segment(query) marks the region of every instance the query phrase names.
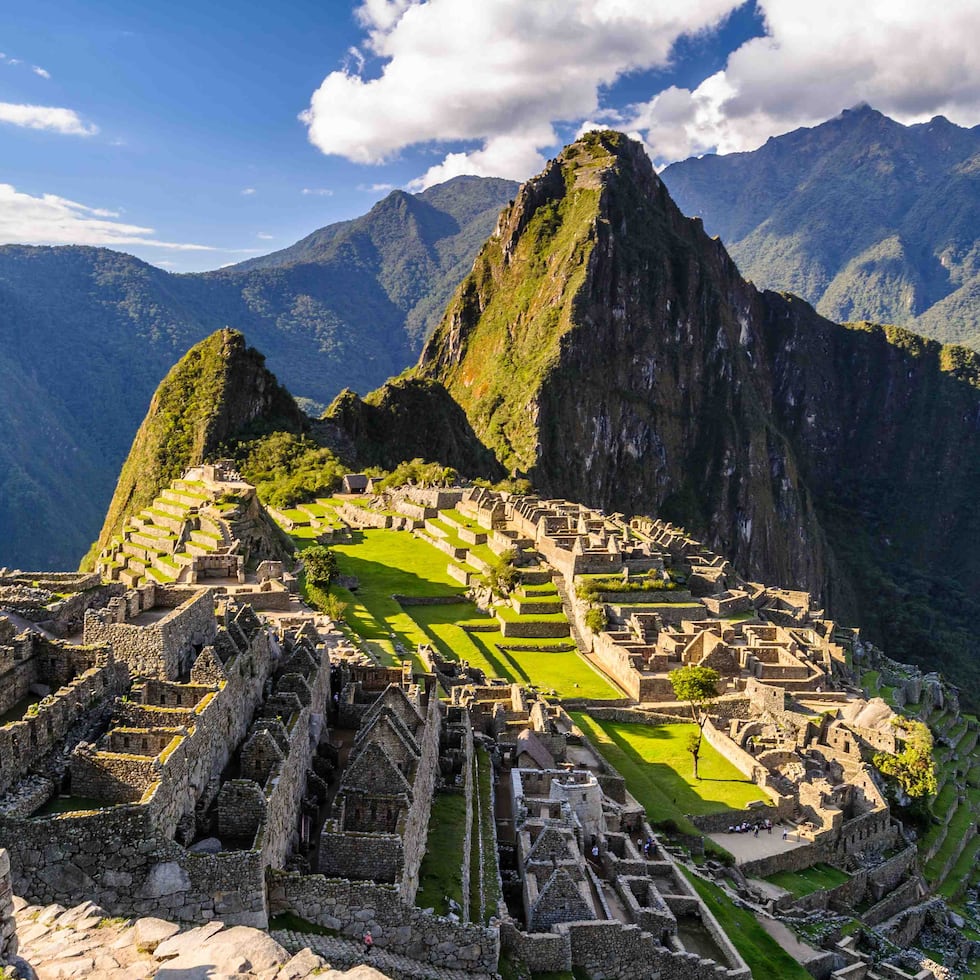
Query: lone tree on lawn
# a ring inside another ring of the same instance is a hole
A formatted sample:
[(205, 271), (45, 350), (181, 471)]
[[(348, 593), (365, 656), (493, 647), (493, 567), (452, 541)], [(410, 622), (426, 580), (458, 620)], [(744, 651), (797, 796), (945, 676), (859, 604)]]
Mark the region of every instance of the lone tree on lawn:
[(301, 555), (305, 569), (307, 582), (324, 590), (328, 589), (337, 571), (337, 559), (335, 554), (323, 545), (313, 545), (303, 550)]
[(704, 726), (708, 718), (710, 705), (717, 693), (716, 686), (721, 679), (720, 673), (711, 668), (688, 664), (670, 673), (669, 678), (677, 701), (686, 701), (690, 706), (693, 720), (698, 726), (698, 732), (690, 735), (687, 747), (693, 758), (694, 778), (699, 779), (698, 765)]

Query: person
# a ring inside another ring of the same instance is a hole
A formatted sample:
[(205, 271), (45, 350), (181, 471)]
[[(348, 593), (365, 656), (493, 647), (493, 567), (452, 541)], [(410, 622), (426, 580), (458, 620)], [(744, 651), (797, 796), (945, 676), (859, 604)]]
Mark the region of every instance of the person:
[(370, 931), (366, 931), (363, 937), (363, 942), (365, 950), (365, 955), (370, 955), (373, 948), (373, 940)]
[(759, 835), (759, 826), (760, 825), (756, 824), (753, 829), (753, 836), (757, 838)]
[(772, 823), (771, 819), (767, 818), (765, 824), (766, 822), (766, 829), (768, 834), (771, 835), (772, 833)]
[(786, 841), (788, 837), (788, 833), (786, 828), (784, 828), (782, 832), (782, 841)]
[(598, 860), (599, 852), (598, 844), (593, 844), (591, 851), (591, 853), (593, 860)]

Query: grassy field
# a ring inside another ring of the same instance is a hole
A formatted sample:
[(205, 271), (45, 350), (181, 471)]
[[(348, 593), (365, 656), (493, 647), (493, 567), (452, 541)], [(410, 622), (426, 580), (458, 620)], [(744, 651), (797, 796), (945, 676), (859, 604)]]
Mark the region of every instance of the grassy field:
[(652, 821), (672, 819), (680, 824), (687, 815), (702, 815), (743, 808), (750, 802), (766, 798), (765, 793), (734, 767), (706, 742), (702, 743), (699, 768), (702, 779), (694, 780), (691, 756), (687, 749), (688, 736), (697, 729), (693, 724), (651, 726), (594, 720), (583, 713), (573, 713), (576, 723), (626, 779), (629, 789), (646, 810)]
[(466, 829), (466, 804), (464, 795), (453, 793), (441, 793), (434, 798), (431, 810), (426, 847), (419, 874), (420, 885), (416, 898), (416, 905), (421, 908), (433, 908), (437, 914), (444, 915), (449, 912), (449, 898), (453, 899), (461, 908), (463, 903), (462, 884), (463, 847)]
[(350, 626), (384, 662), (394, 663), (394, 645), (400, 642), (407, 651), (414, 651), (417, 644), (429, 640), (423, 629), (391, 596), (397, 594), (416, 596), (461, 596), (462, 588), (446, 573), (446, 558), (443, 553), (405, 532), (379, 529), (352, 532), (352, 541), (333, 544), (330, 549), (337, 554), (340, 575), (357, 576), (359, 583), (356, 593), (334, 586), (330, 591), (349, 605), (344, 616)]
[(781, 872), (768, 876), (766, 880), (776, 886), (785, 889), (795, 896), (800, 897), (822, 889), (830, 889), (838, 886), (850, 879), (846, 873), (826, 864), (818, 864), (810, 868), (797, 872)]

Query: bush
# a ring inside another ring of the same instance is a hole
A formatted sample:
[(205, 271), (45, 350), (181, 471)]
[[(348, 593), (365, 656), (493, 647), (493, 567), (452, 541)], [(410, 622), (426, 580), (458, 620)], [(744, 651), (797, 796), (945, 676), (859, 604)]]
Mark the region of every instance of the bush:
[(514, 564), (516, 553), (512, 548), (501, 554), (484, 575), (484, 580), (494, 595), (501, 597), (505, 596), (513, 590), (519, 581), (520, 575)]
[(243, 445), (245, 456), (238, 461), (243, 477), (255, 486), (260, 499), (266, 504), (282, 509), (335, 491), (347, 470), (330, 450), (319, 446), (307, 437), (285, 432), (276, 432)]
[(302, 555), (306, 576), (307, 583), (323, 589), (328, 589), (337, 571), (338, 566), (336, 555), (323, 545), (313, 545), (303, 550)]
[(606, 628), (608, 621), (604, 608), (600, 606), (593, 606), (586, 612), (585, 619), (585, 624), (592, 633), (600, 633)]
[(396, 468), (377, 482), (377, 489), (386, 490), (409, 484), (425, 487), (434, 486), (454, 486), (458, 481), (458, 474), (456, 470), (438, 463), (429, 463), (420, 458), (398, 464)]

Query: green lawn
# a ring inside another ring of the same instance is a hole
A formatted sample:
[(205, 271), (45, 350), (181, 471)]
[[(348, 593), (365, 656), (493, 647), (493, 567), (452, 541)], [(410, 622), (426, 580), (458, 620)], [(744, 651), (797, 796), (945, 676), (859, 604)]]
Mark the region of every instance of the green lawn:
[(428, 637), (411, 616), (392, 598), (393, 594), (416, 596), (448, 596), (461, 594), (461, 586), (449, 577), (446, 571), (446, 555), (407, 532), (380, 529), (352, 531), (352, 541), (333, 544), (330, 549), (337, 555), (340, 574), (357, 577), (359, 584), (356, 594), (335, 586), (330, 590), (349, 606), (344, 617), (351, 627), (385, 663), (395, 662), (394, 645), (399, 641), (406, 650), (414, 652), (418, 643), (427, 641)]
[(572, 715), (580, 728), (624, 777), (631, 792), (646, 810), (650, 819), (655, 822), (672, 819), (682, 826), (691, 826), (684, 816), (710, 814), (732, 809), (743, 809), (749, 802), (768, 799), (764, 791), (746, 778), (706, 742), (702, 743), (699, 768), (702, 779), (694, 780), (691, 756), (686, 747), (689, 734), (696, 730), (693, 724), (652, 726), (595, 720), (583, 713), (577, 712)]
[(781, 872), (768, 876), (765, 880), (788, 891), (796, 897), (802, 897), (816, 891), (837, 887), (847, 881), (850, 877), (846, 873), (826, 864), (818, 864), (810, 868), (797, 872)]
[(524, 684), (535, 683), (544, 691), (556, 690), (561, 697), (581, 697), (614, 700), (622, 695), (574, 650), (568, 649), (569, 639), (525, 641), (513, 641), (514, 646), (531, 643), (551, 650), (501, 650), (499, 645), (506, 642), (499, 631), (468, 633), (459, 624), (466, 621), (492, 623), (491, 619), (479, 613), (470, 602), (456, 604), (408, 607), (408, 613), (433, 645), (445, 656), (457, 660), (465, 660), (492, 677), (499, 677)]
[(787, 953), (762, 927), (751, 913), (732, 904), (722, 890), (716, 886), (684, 871), (691, 883), (730, 939), (750, 969), (753, 977), (760, 978), (767, 977), (782, 980), (811, 980), (810, 974)]
[(420, 886), (414, 903), (421, 908), (433, 908), (437, 914), (444, 915), (449, 912), (449, 898), (454, 899), (462, 908), (462, 873), (463, 849), (466, 830), (466, 804), (464, 795), (453, 793), (440, 793), (433, 800), (429, 822), (425, 854), (422, 861), (419, 874)]

